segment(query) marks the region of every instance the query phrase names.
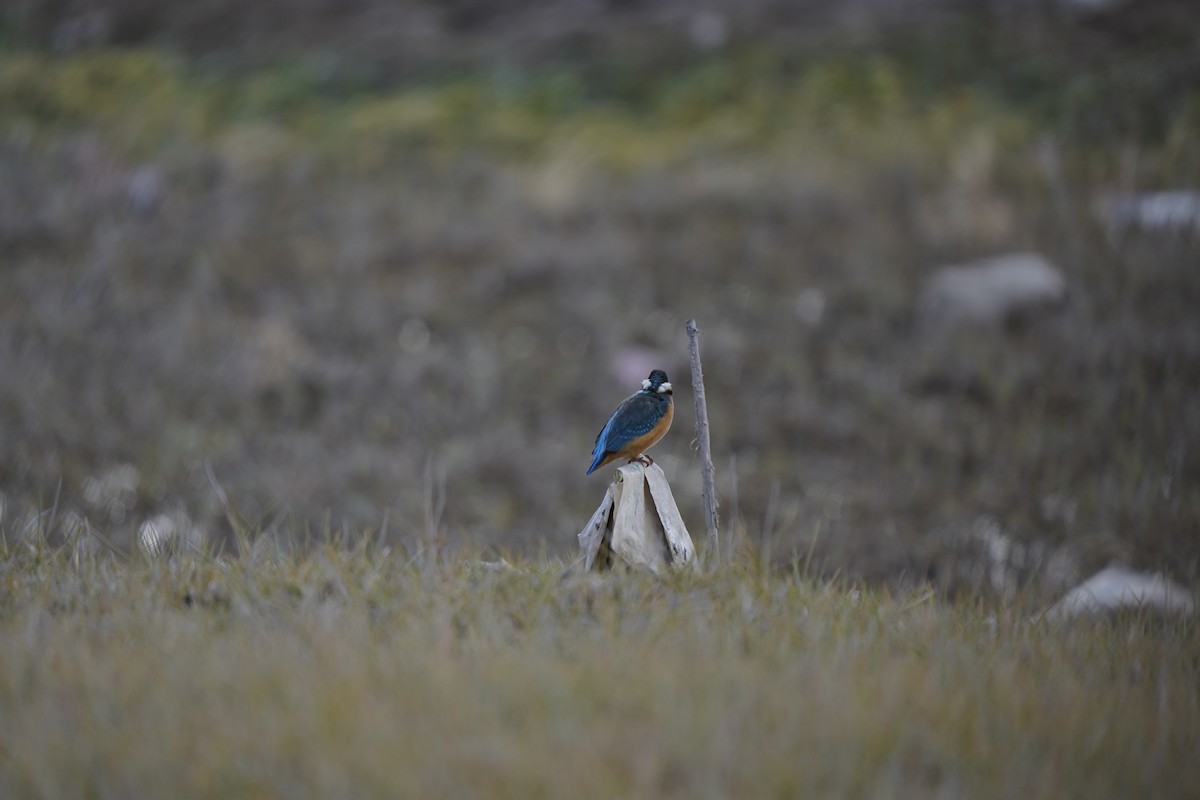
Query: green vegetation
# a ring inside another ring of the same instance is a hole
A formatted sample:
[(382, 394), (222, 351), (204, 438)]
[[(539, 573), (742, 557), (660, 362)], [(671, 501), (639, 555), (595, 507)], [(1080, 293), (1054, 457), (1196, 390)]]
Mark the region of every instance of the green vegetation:
[(900, 594), (812, 582), (799, 574), (764, 572), (743, 563), (711, 576), (658, 579), (638, 575), (566, 576), (555, 559), (489, 568), (472, 557), (437, 563), (368, 545), (324, 544), (299, 555), (263, 539), (246, 543), (242, 558), (179, 554), (163, 560), (129, 562), (9, 543), (0, 550), (0, 793), (7, 797), (253, 796), (722, 797), (736, 796), (1184, 798), (1200, 792), (1194, 757), (1200, 745), (1200, 632), (1194, 623), (1130, 616), (1061, 627), (982, 605), (945, 605), (924, 587)]
[(246, 127), (269, 126), (278, 140), (275, 155), (281, 162), (301, 150), (311, 150), (343, 169), (375, 169), (421, 154), (451, 157), (469, 149), (525, 164), (567, 145), (587, 154), (593, 169), (670, 168), (702, 158), (736, 155), (795, 160), (815, 158), (862, 162), (930, 157), (948, 148), (964, 129), (987, 128), (1005, 150), (1028, 141), (1031, 126), (1020, 116), (976, 93), (948, 93), (920, 102), (903, 65), (883, 56), (855, 60), (833, 59), (797, 69), (762, 51), (706, 61), (624, 90), (614, 76), (601, 74), (591, 86), (580, 72), (565, 68), (515, 74), (503, 80), (485, 71), (416, 85), (343, 91), (335, 77), (323, 81), (304, 65), (265, 67), (237, 77), (206, 73), (152, 51), (99, 51), (61, 60), (25, 51), (0, 56), (0, 102), (7, 111), (2, 125), (11, 133), (42, 136), (88, 129), (127, 158), (151, 158), (178, 145), (210, 146)]
[(1183, 89), (1152, 108), (1138, 108), (1143, 89), (1109, 66), (1075, 75), (1063, 85), (1049, 87), (1052, 70), (1027, 87), (1017, 77), (996, 86), (964, 74), (954, 56), (930, 65), (931, 47), (912, 53), (844, 53), (818, 58), (785, 58), (769, 47), (753, 47), (696, 61), (633, 81), (615, 65), (589, 71), (569, 64), (504, 71), (458, 70), (408, 83), (357, 80), (340, 69), (297, 60), (233, 74), (203, 69), (153, 50), (99, 50), (61, 59), (26, 50), (0, 51), (0, 101), (6, 112), (0, 123), (7, 132), (38, 136), (89, 129), (127, 158), (148, 158), (180, 145), (209, 145), (243, 125), (269, 125), (293, 148), (312, 149), (344, 168), (376, 169), (418, 153), (452, 155), (467, 149), (528, 163), (567, 143), (586, 152), (596, 168), (669, 167), (701, 158), (735, 154), (786, 161), (832, 159), (841, 167), (876, 168), (902, 159), (931, 160), (973, 130), (987, 130), (1001, 151), (1020, 148), (1047, 131), (1093, 159), (1131, 140), (1180, 161), (1162, 164), (1163, 175), (1190, 164), (1200, 117), (1200, 97)]

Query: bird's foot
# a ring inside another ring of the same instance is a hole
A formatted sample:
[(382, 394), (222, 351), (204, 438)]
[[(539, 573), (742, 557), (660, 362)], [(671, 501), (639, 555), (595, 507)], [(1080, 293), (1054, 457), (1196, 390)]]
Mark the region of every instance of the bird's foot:
[(654, 463), (653, 459), (649, 456), (645, 454), (642, 454), (632, 459), (631, 458), (629, 463), (637, 462), (642, 464), (645, 466), (649, 466)]

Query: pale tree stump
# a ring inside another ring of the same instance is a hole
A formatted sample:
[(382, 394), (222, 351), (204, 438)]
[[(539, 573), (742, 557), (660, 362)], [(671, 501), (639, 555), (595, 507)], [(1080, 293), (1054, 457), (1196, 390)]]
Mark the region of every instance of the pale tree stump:
[(683, 567), (694, 568), (696, 564), (693, 542), (680, 515), (664, 473), (659, 466), (633, 462), (618, 469), (600, 505), (578, 536), (585, 571), (610, 569), (618, 560), (632, 567), (645, 567), (659, 575), (669, 568)]

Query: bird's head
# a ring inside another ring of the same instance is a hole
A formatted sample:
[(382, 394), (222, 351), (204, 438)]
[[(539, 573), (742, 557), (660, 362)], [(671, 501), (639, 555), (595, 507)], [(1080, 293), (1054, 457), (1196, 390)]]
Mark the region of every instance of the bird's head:
[(672, 394), (672, 386), (666, 374), (663, 370), (656, 369), (651, 372), (648, 378), (642, 381), (642, 385), (643, 391), (668, 395)]

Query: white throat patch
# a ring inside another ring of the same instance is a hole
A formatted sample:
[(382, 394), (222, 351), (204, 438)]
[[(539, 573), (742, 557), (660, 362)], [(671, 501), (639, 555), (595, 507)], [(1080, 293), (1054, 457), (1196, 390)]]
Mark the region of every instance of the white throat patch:
[[(672, 386), (670, 382), (664, 382), (657, 389), (658, 393), (664, 393), (672, 391)], [(644, 381), (646, 382), (648, 389), (648, 381)]]
[(651, 381), (648, 379), (643, 379), (642, 384), (642, 390), (649, 389), (651, 385)]

